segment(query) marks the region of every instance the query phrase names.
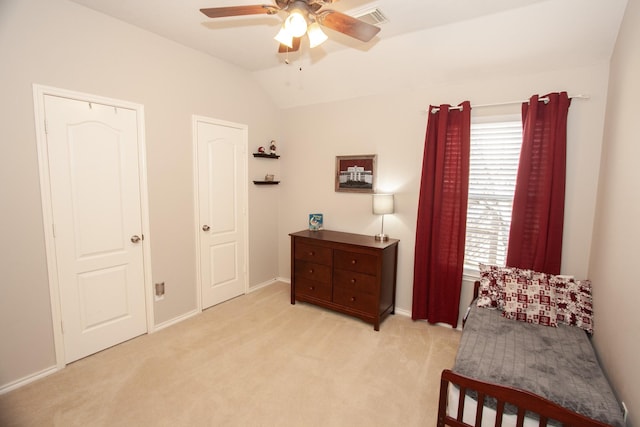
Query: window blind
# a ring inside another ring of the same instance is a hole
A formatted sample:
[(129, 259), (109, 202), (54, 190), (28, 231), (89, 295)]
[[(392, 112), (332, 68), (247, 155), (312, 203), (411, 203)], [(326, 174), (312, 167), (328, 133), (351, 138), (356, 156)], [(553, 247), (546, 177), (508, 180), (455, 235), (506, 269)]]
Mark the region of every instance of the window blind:
[(522, 124), (519, 120), (485, 123), (472, 123), (471, 128), (469, 191), (465, 250), (465, 271), (478, 272), (478, 263), (505, 265), (515, 185), (522, 139)]

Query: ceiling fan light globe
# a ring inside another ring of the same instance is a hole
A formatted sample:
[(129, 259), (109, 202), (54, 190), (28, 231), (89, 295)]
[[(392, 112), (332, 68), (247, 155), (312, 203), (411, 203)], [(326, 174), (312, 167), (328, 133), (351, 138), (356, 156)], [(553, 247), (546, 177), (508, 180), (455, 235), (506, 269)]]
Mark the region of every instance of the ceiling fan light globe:
[(292, 37), (301, 37), (306, 33), (307, 29), (307, 22), (305, 18), (301, 13), (297, 11), (292, 11), (285, 21), (284, 27)]
[(329, 38), (322, 30), (320, 26), (317, 22), (313, 22), (308, 28), (307, 34), (309, 38), (310, 47), (313, 48), (321, 44)]
[(291, 48), (293, 47), (293, 36), (283, 27), (274, 38), (275, 40), (288, 47)]

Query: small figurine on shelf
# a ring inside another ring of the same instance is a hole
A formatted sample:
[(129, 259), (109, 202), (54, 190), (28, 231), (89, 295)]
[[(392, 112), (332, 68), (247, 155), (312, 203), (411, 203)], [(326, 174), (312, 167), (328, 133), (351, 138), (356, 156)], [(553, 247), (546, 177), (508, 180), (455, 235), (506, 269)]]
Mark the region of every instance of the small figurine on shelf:
[(265, 147), (261, 146), (259, 147), (258, 148), (258, 153), (263, 153), (264, 155), (265, 151)]
[(275, 140), (271, 140), (270, 142), (270, 146), (269, 148), (270, 152), (269, 154), (273, 156), (277, 155), (276, 149)]

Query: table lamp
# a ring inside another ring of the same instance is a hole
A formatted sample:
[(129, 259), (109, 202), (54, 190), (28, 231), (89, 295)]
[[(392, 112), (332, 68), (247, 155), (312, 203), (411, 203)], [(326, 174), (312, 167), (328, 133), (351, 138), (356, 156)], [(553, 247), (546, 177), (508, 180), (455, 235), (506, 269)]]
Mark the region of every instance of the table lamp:
[(375, 240), (380, 241), (388, 241), (388, 236), (384, 232), (384, 215), (394, 213), (394, 194), (374, 194), (372, 208), (373, 214), (382, 215), (382, 221), (381, 232), (375, 235)]

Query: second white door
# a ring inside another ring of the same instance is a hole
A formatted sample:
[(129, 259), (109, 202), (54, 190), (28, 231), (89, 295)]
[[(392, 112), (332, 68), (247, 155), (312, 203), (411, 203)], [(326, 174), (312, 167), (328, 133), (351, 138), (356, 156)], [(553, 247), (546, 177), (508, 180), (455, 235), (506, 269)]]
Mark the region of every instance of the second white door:
[(196, 148), (199, 251), (199, 267), (201, 288), (202, 310), (245, 293), (247, 285), (247, 268), (246, 264), (247, 238), (247, 170), (246, 166), (247, 144), (247, 130), (246, 126), (199, 117), (194, 117), (194, 127)]

